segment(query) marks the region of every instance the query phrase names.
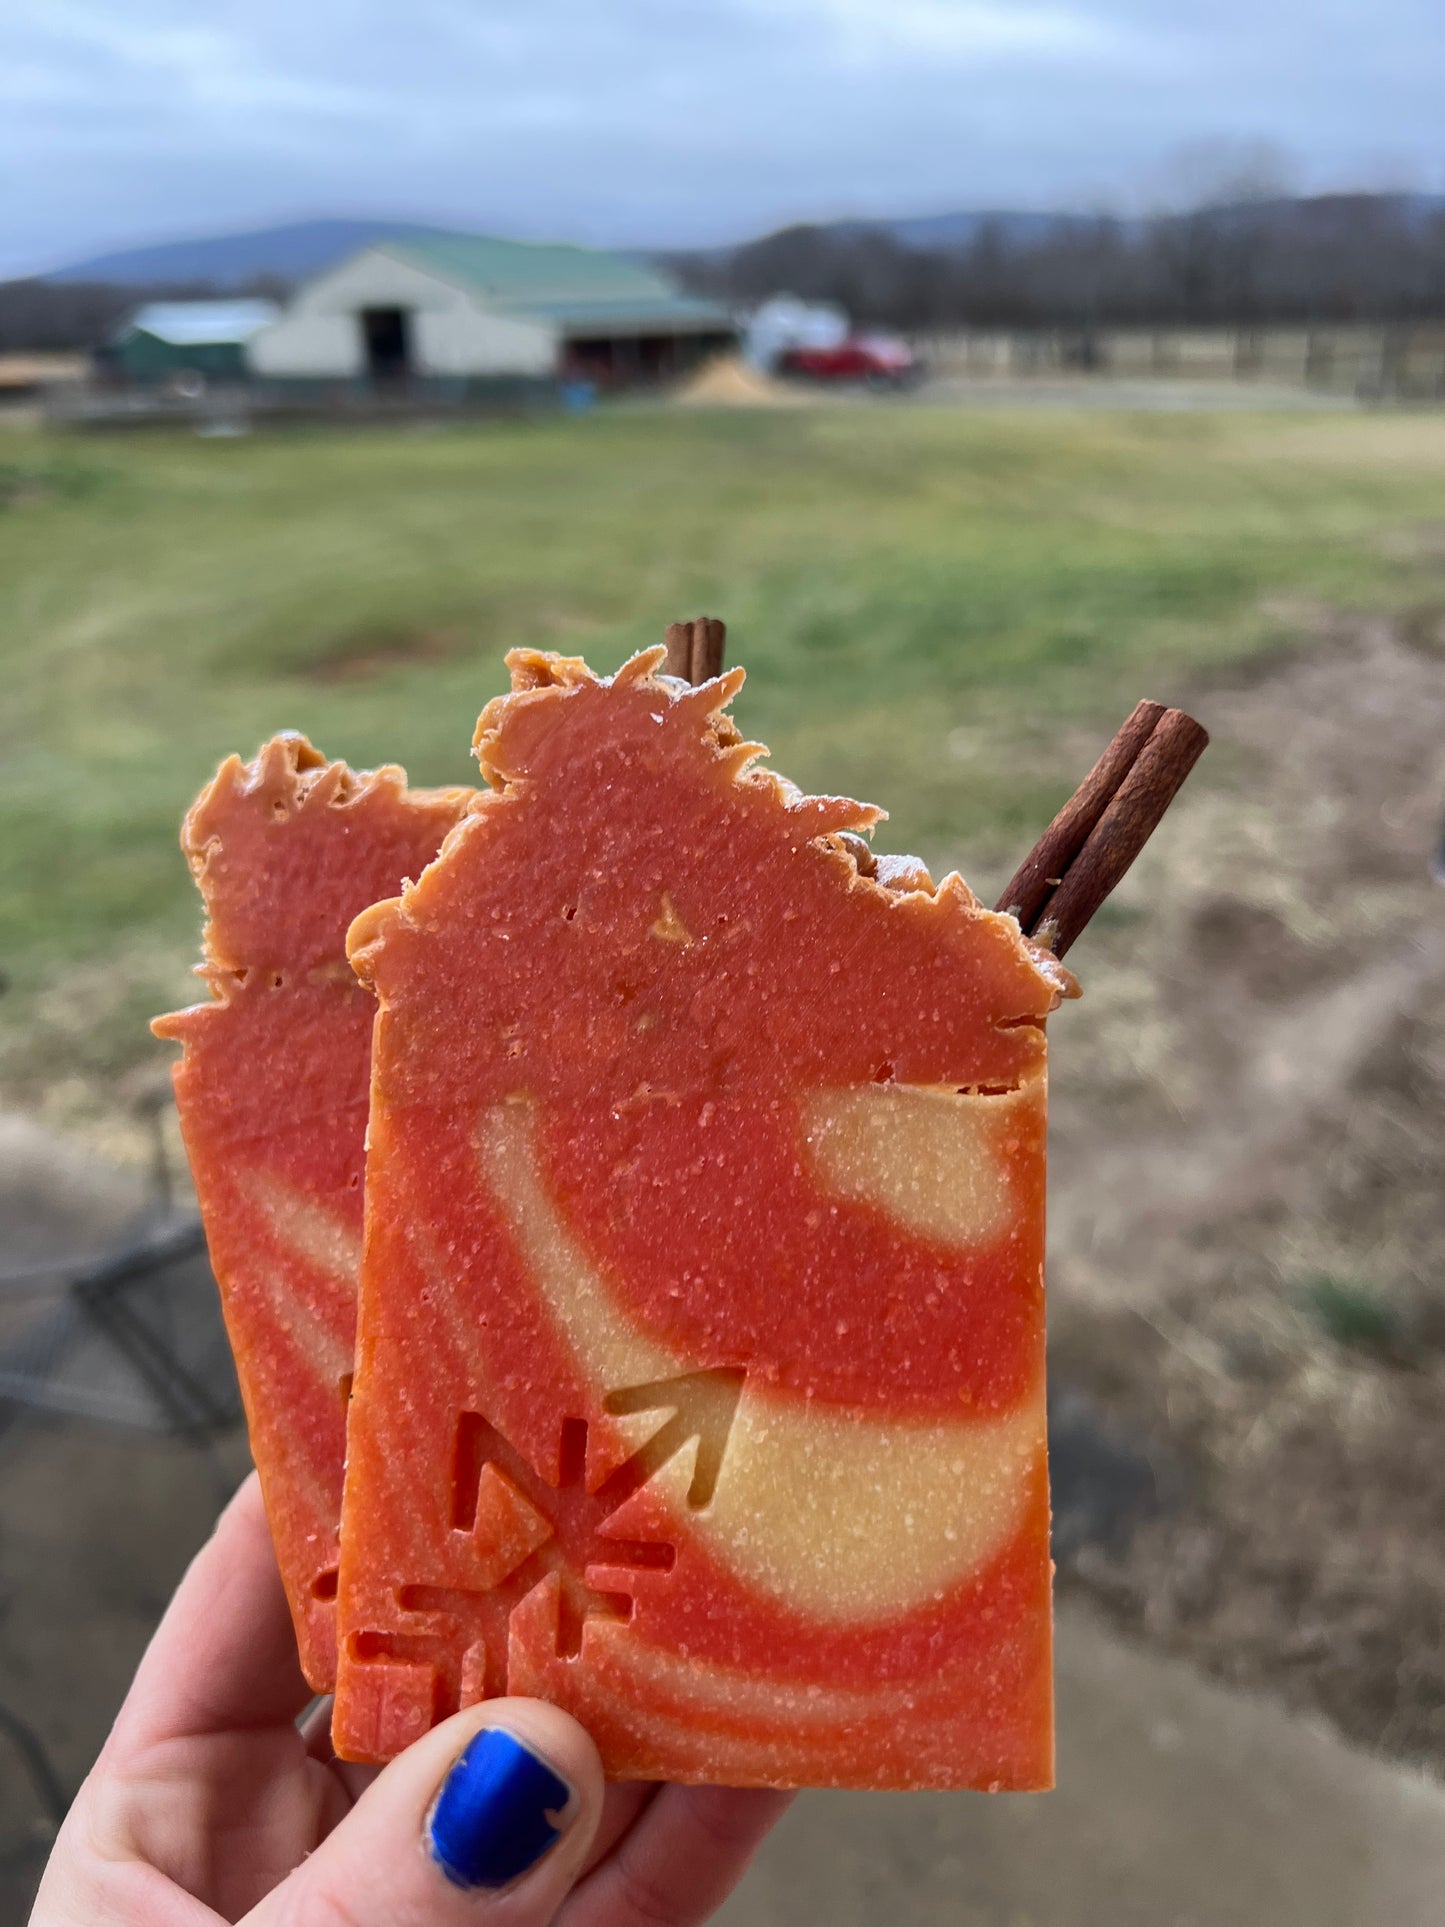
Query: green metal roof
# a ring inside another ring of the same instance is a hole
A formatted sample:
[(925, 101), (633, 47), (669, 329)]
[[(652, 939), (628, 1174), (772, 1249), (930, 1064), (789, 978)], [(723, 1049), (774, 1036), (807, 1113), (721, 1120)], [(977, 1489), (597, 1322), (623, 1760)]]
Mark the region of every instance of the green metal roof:
[(377, 244), (441, 278), (465, 286), (495, 307), (553, 322), (568, 334), (625, 327), (676, 327), (684, 332), (731, 327), (731, 318), (721, 307), (681, 294), (661, 272), (628, 256), (571, 245), (529, 243), (460, 234), (454, 236), (384, 239)]

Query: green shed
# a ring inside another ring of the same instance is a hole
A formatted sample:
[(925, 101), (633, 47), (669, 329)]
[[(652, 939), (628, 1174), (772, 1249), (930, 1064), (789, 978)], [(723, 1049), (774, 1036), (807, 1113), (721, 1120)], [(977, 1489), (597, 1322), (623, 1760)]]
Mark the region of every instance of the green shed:
[(207, 382), (232, 383), (249, 379), (247, 346), (252, 336), (275, 320), (280, 312), (276, 303), (258, 298), (221, 301), (184, 301), (151, 303), (137, 310), (111, 340), (110, 349), (115, 365), (130, 382), (151, 387), (187, 377), (199, 377)]

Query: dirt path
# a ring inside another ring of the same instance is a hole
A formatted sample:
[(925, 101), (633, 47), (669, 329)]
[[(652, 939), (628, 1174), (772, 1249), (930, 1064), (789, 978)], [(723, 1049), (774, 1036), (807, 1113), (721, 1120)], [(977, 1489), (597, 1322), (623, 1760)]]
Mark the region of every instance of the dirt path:
[(1435, 615), (1402, 629), (1303, 612), (1317, 633), (1309, 648), (1237, 682), (1188, 692), (1216, 744), (1171, 827), (1130, 879), (1108, 928), (1076, 953), (1087, 997), (1056, 1022), (1052, 1276), (1055, 1363), (1155, 1441), (1172, 1504), (1121, 1562), (1086, 1554), (1076, 1578), (1163, 1645), (1322, 1709), (1359, 1741), (1445, 1766), (1445, 1289), (1438, 1262), (1445, 1236), (1445, 1028), (1445, 890), (1430, 871), (1445, 802), (1445, 653)]

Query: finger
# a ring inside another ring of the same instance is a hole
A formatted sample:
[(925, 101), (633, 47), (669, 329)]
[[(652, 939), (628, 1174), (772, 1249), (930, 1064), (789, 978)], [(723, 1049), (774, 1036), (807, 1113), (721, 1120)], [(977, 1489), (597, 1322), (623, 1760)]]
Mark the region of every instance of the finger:
[(619, 1839), (638, 1819), (642, 1811), (656, 1796), (660, 1790), (656, 1782), (611, 1782), (606, 1787), (601, 1818), (582, 1869), (584, 1876), (611, 1851)]
[(793, 1794), (768, 1790), (672, 1785), (663, 1788), (633, 1827), (570, 1898), (560, 1917), (559, 1927), (691, 1927), (708, 1919), (741, 1879), (758, 1846), (792, 1801)]
[(433, 1730), (387, 1766), (321, 1846), (246, 1918), (246, 1927), (300, 1927), (301, 1923), (344, 1921), (351, 1927), (544, 1927), (551, 1920), (582, 1867), (602, 1810), (604, 1787), (597, 1751), (581, 1726), (560, 1710), (533, 1699), (501, 1699), (471, 1707)]
[[(336, 1757), (331, 1741), (332, 1697), (319, 1697), (297, 1724), (308, 1756), (327, 1766), (345, 1791), (347, 1807), (353, 1806), (382, 1770), (378, 1767), (348, 1763)], [(581, 1870), (582, 1877), (609, 1853), (623, 1833), (634, 1824), (641, 1811), (661, 1790), (655, 1782), (614, 1782), (606, 1784), (601, 1816)]]
[(173, 1738), (256, 1730), (292, 1721), (312, 1697), (299, 1669), (292, 1625), (279, 1576), (255, 1474), (246, 1479), (219, 1519), (213, 1535), (193, 1560), (144, 1656), (109, 1743), (109, 1750), (136, 1751)]

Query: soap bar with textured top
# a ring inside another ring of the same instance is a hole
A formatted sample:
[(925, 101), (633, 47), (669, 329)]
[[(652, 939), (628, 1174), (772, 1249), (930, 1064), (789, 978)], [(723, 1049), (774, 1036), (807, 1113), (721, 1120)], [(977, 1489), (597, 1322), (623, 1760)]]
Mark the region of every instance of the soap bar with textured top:
[(359, 775), (326, 760), (301, 736), (284, 734), (266, 745), (250, 765), (229, 758), (186, 816), (182, 842), (207, 906), (204, 976), (211, 1001), (157, 1020), (154, 1030), (185, 1045), (174, 1075), (179, 1114), (246, 1407), (250, 1436), (307, 1680), (319, 1692), (334, 1684), (337, 1544), (362, 1223), (362, 1176), (374, 1002), (346, 962), (345, 932), (356, 913), (422, 872), (472, 797), (467, 789), (409, 793), (397, 768)]
[(726, 714), (738, 671), (693, 691), (658, 674), (659, 651), (638, 656), (607, 682), (578, 661), (525, 651), (510, 657), (514, 689), (483, 712), (476, 743), (488, 785), (424, 875), (352, 925), (349, 954), (377, 995), (357, 1353), (343, 1513), (334, 1740), (343, 1758), (385, 1760), (459, 1705), (503, 1691), (544, 1696), (585, 1722), (612, 1776), (781, 1785), (1040, 1788), (1052, 1780), (1050, 1581), (1044, 1403), (1045, 1017), (1074, 986), (1066, 972), (951, 876), (935, 887), (919, 864), (871, 860), (853, 837), (879, 814), (847, 799), (808, 797), (761, 769)]

